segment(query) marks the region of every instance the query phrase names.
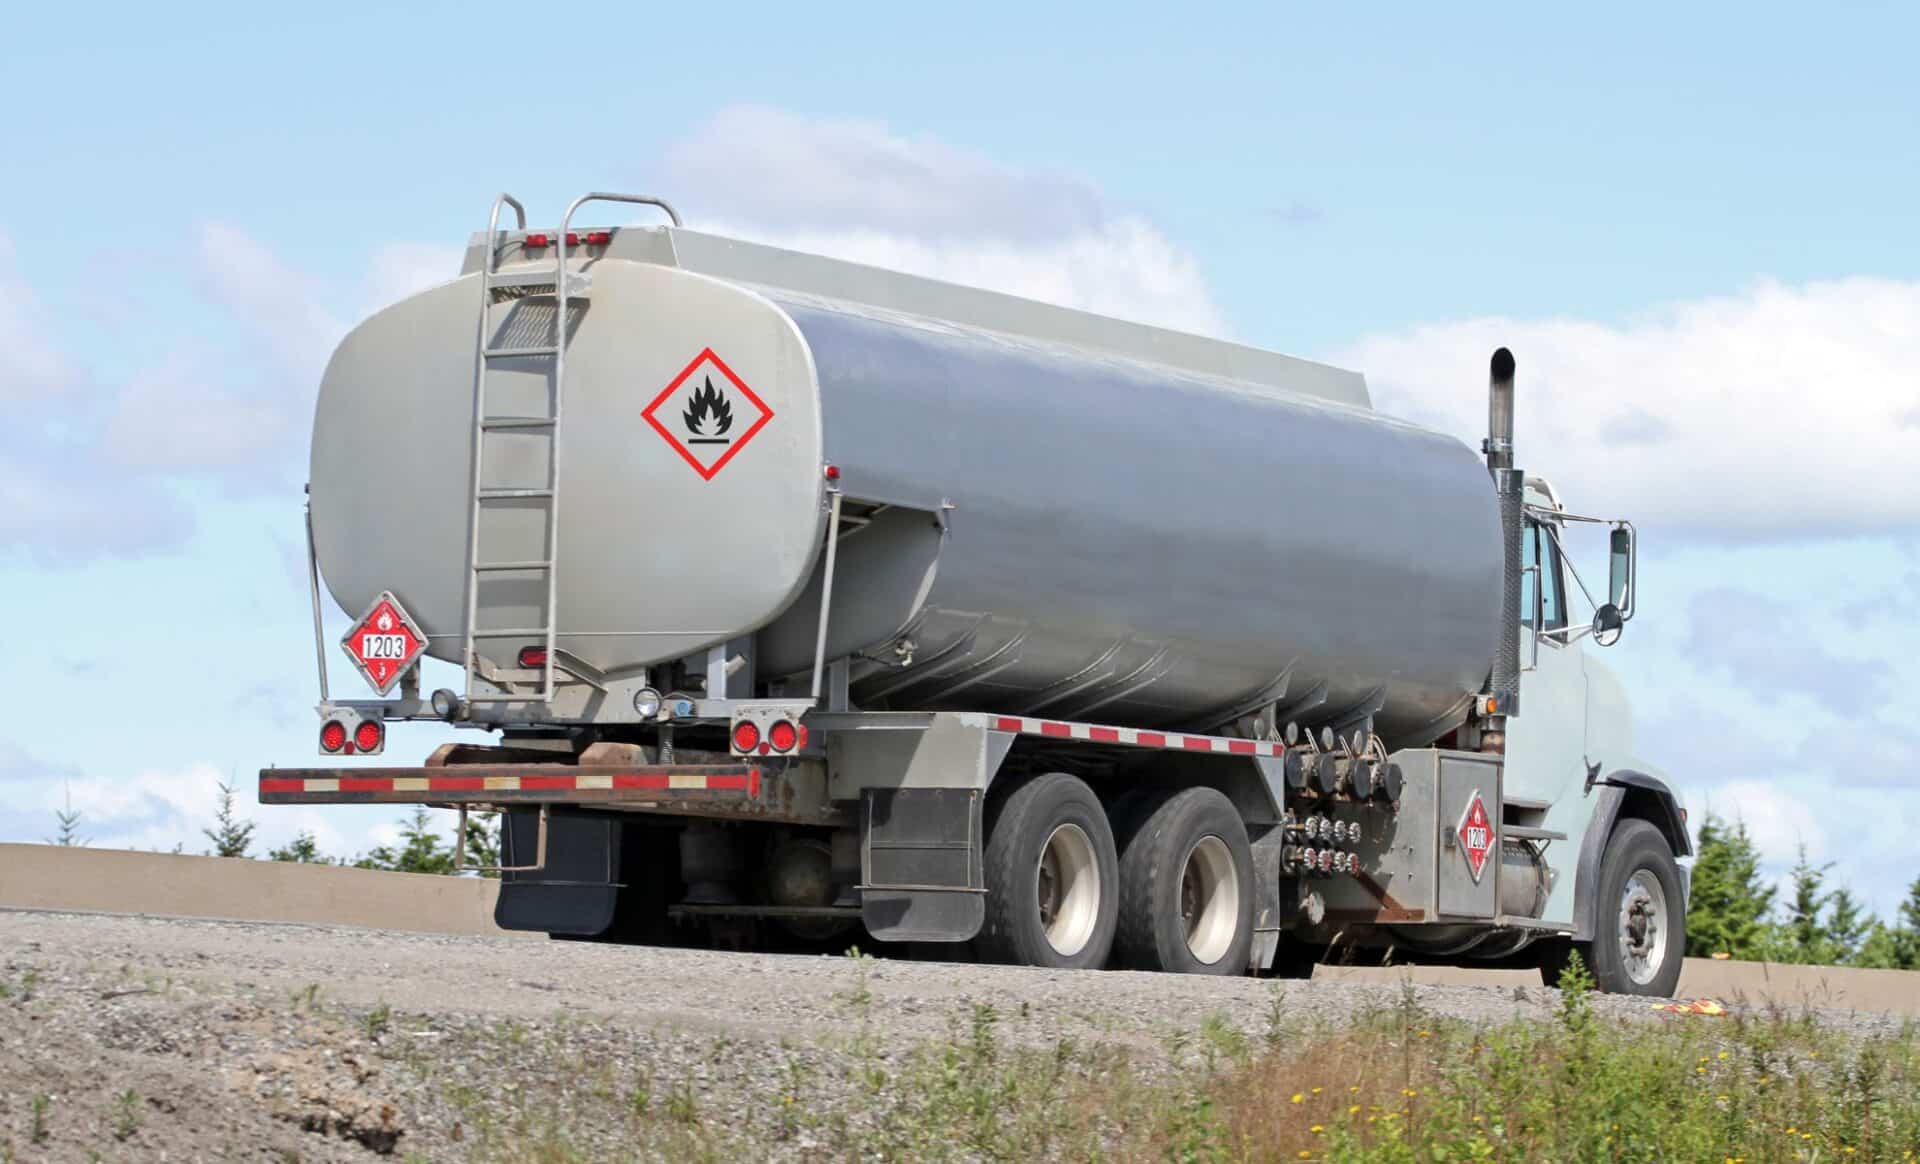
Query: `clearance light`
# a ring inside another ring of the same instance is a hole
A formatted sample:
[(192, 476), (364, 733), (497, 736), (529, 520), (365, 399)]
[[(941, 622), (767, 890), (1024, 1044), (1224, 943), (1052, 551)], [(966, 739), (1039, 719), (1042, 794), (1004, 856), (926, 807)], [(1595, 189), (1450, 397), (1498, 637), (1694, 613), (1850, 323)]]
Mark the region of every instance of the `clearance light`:
[(320, 735), (320, 747), (323, 752), (336, 755), (346, 746), (348, 735), (345, 725), (337, 720), (330, 720), (323, 725)]
[(354, 739), (356, 749), (363, 753), (371, 753), (379, 751), (383, 743), (384, 731), (381, 723), (373, 720), (364, 720), (355, 728)]
[(523, 668), (540, 668), (546, 666), (548, 653), (545, 647), (535, 646), (529, 646), (521, 649), (518, 655), (519, 665)]
[(531, 233), (526, 236), (524, 245), (529, 248), (544, 248), (550, 245), (552, 237), (545, 233)]
[(784, 753), (791, 752), (799, 743), (799, 734), (796, 725), (790, 720), (782, 719), (775, 722), (768, 730), (768, 740), (774, 752)]
[(752, 720), (740, 720), (733, 726), (731, 738), (734, 752), (747, 753), (753, 752), (760, 743), (760, 732), (758, 727)]

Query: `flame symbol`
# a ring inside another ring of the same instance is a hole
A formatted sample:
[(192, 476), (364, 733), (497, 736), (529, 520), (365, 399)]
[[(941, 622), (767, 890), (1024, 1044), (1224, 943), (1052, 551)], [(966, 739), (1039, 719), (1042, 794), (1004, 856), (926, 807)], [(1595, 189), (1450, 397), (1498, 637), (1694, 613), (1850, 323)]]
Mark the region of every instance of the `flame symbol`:
[[(725, 433), (731, 428), (732, 418), (731, 409), (724, 396), (713, 385), (710, 377), (704, 377), (704, 387), (693, 392), (689, 399), (688, 406), (682, 415), (691, 436), (717, 436)], [(710, 434), (705, 427), (710, 417), (715, 426)]]
[(375, 622), (377, 629), (383, 632), (391, 631), (395, 623), (391, 611), (383, 608)]

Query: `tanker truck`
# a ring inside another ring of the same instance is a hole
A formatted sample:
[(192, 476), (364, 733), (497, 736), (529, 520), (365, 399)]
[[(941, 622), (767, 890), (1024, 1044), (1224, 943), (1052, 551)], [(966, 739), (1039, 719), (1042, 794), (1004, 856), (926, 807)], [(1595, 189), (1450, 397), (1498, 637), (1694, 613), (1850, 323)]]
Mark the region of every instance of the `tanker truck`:
[[(307, 522), (323, 767), (261, 771), (264, 804), (407, 803), (458, 809), (463, 867), (468, 812), (499, 812), (500, 926), (605, 941), (859, 940), (1034, 966), (1239, 974), (1294, 971), (1324, 955), (1558, 964), (1577, 948), (1605, 990), (1670, 995), (1682, 965), (1689, 834), (1675, 793), (1635, 756), (1627, 698), (1587, 646), (1612, 644), (1634, 614), (1636, 539), (1631, 523), (1580, 516), (1514, 462), (1515, 360), (1504, 348), (1491, 357), (1489, 431), (1482, 448), (1374, 411), (1361, 374), (1262, 350), (687, 229), (659, 198), (589, 193), (546, 230), (503, 194), (454, 278), (376, 313), (342, 339), (322, 378), (312, 435)], [(404, 767), (382, 767), (388, 724), (431, 720), (487, 734)], [(331, 694), (322, 594), (357, 619), (337, 645), (372, 696)], [(1583, 581), (1568, 550), (1576, 526), (1607, 547), (1605, 591)], [(424, 658), (447, 662), (456, 684), (423, 691)], [(587, 206), (627, 225), (579, 226)]]

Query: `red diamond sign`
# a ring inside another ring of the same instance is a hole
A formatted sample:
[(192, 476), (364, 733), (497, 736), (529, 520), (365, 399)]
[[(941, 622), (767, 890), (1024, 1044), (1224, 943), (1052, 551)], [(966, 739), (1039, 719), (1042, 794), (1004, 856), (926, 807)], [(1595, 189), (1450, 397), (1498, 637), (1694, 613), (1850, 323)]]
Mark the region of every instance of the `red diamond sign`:
[(1456, 831), (1473, 880), (1477, 883), (1481, 878), (1485, 866), (1495, 844), (1494, 832), (1482, 797), (1476, 788)]
[(367, 611), (341, 640), (342, 647), (372, 687), (384, 697), (399, 678), (423, 653), (427, 644), (426, 638), (391, 592), (387, 591), (381, 594)]
[(704, 480), (712, 480), (774, 416), (772, 409), (708, 347), (700, 352), (643, 411), (642, 416)]

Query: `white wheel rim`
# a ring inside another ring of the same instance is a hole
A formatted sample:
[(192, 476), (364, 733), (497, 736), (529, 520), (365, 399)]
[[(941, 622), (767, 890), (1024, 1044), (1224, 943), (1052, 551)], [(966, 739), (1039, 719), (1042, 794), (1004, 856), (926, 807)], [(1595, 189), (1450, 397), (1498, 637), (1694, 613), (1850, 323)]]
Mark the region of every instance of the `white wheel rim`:
[(1099, 912), (1102, 886), (1093, 842), (1080, 826), (1064, 823), (1053, 830), (1042, 849), (1036, 869), (1036, 897), (1043, 929), (1050, 947), (1063, 958), (1078, 954), (1091, 940)]
[(1619, 906), (1618, 941), (1624, 967), (1629, 978), (1637, 985), (1649, 985), (1658, 976), (1666, 961), (1670, 928), (1666, 897), (1658, 878), (1650, 871), (1643, 869), (1634, 871), (1624, 886)]
[(1219, 836), (1209, 835), (1200, 839), (1189, 851), (1183, 864), (1179, 904), (1188, 950), (1198, 962), (1208, 965), (1216, 963), (1227, 954), (1235, 938), (1240, 915), (1240, 888), (1229, 847)]

